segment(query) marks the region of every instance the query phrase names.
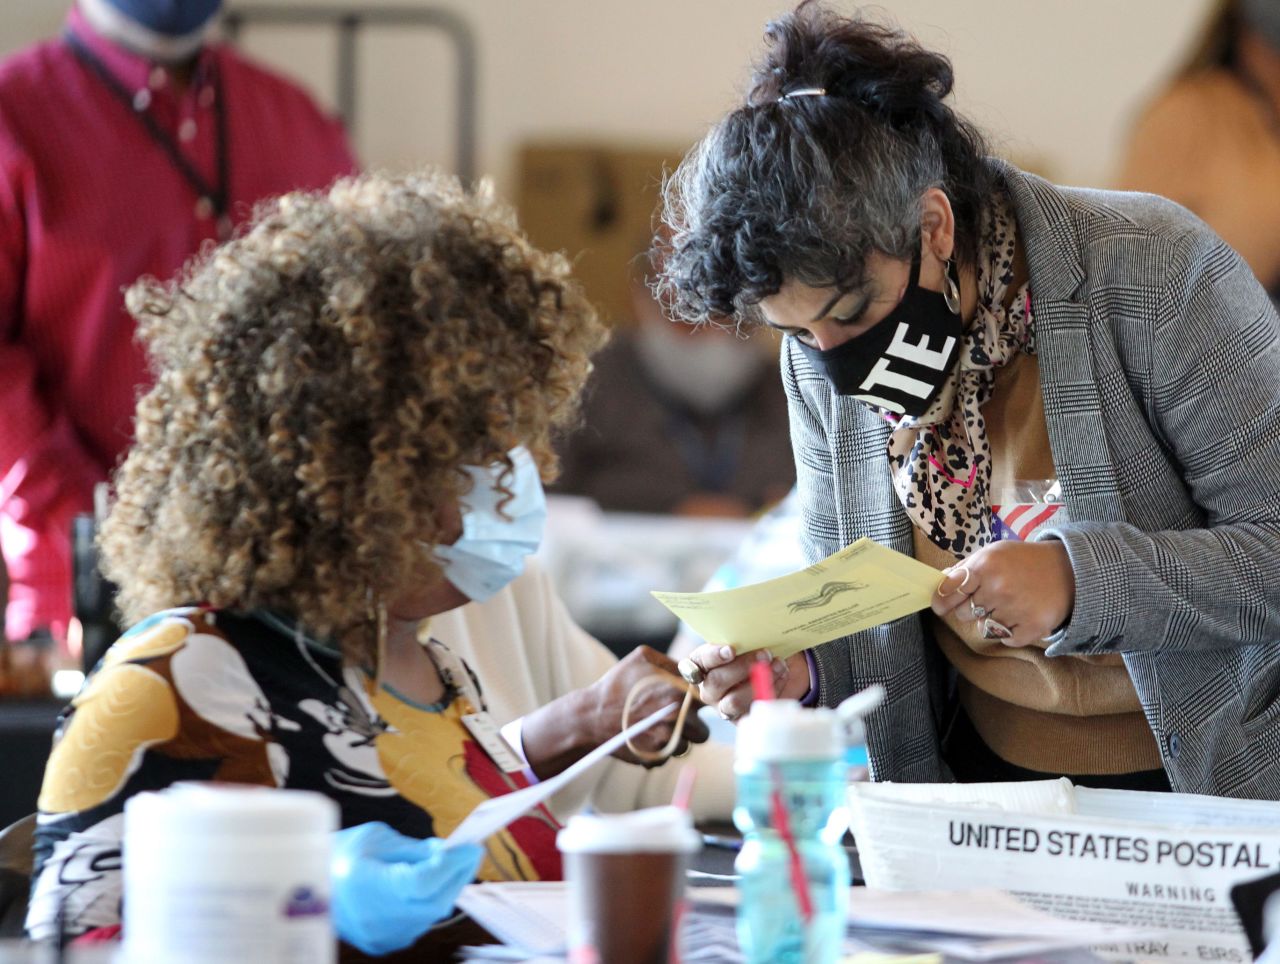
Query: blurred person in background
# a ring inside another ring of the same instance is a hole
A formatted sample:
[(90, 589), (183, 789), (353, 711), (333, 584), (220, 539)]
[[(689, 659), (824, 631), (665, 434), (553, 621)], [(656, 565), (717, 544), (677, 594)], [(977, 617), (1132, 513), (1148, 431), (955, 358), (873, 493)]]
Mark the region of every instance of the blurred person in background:
[(609, 347), (597, 358), (584, 398), (582, 422), (561, 446), (563, 473), (554, 491), (592, 497), (604, 510), (700, 516), (745, 517), (783, 498), (794, 480), (794, 469), (788, 453), (786, 403), (770, 348), (725, 326), (694, 330), (668, 320), (642, 277), (632, 277), (631, 289), (634, 325), (617, 331)]
[[(617, 663), (570, 622), (544, 577), (523, 564), (539, 542), (545, 511), (540, 476), (556, 470), (549, 434), (576, 412), (578, 395), (605, 331), (569, 277), (566, 262), (531, 247), (506, 209), (440, 175), (341, 180), (326, 193), (291, 194), (265, 206), (244, 234), (209, 253), (171, 285), (141, 281), (128, 296), (156, 370), (156, 383), (137, 405), (137, 440), (115, 479), (116, 499), (102, 531), (103, 569), (120, 586), (119, 603), (132, 628), (110, 649), (60, 723), (42, 787), (28, 932), (35, 937), (108, 931), (120, 922), (123, 808), (130, 795), (185, 780), (217, 780), (319, 791), (339, 803), (343, 827), (335, 844), (334, 919), (342, 939), (377, 953), (407, 946), (446, 914), (468, 881), (557, 879), (556, 813), (541, 806), (477, 847), (439, 844), (478, 803), (559, 772), (616, 732), (632, 684), (657, 674), (632, 711), (638, 719), (689, 693), (670, 661), (650, 651)], [(610, 763), (575, 793), (606, 810), (671, 799), (668, 775)], [(721, 817), (732, 799), (728, 761), (699, 780), (704, 801), (718, 780)], [(472, 730), (466, 718), (486, 711), (509, 728), (510, 747)], [(679, 739), (665, 720), (638, 740), (642, 752)], [(706, 737), (706, 727), (691, 718), (674, 750)]]
[[(945, 572), (928, 610), (822, 645), (775, 668), (778, 693), (831, 705), (876, 682), (888, 698), (866, 721), (871, 769), (875, 780), (988, 782), (1066, 777), (1081, 785), (1275, 799), (1279, 797), (1280, 590), (1269, 574), (1280, 567), (1280, 318), (1246, 262), (1201, 221), (1173, 202), (1152, 195), (1060, 187), (989, 156), (983, 135), (951, 107), (952, 64), (892, 26), (806, 2), (771, 25), (746, 98), (713, 127), (666, 184), (664, 290), (677, 316), (696, 322), (732, 315), (784, 333), (781, 359), (797, 472), (801, 540), (812, 563), (866, 536)], [(733, 718), (749, 709), (751, 655), (704, 644), (686, 657), (703, 699)]]
[(221, 4), (217, 0), (80, 0), (68, 13), (61, 36), (17, 53), (0, 65), (0, 372), (0, 541), (10, 580), (4, 628), (9, 640), (66, 635), (71, 599), (70, 530), (74, 515), (91, 510), (93, 486), (105, 480), (132, 438), (134, 403), (150, 380), (121, 291), (140, 276), (169, 277), (204, 244), (226, 238), (256, 201), (295, 189), (317, 188), (356, 168), (342, 128), (295, 85), (206, 39)]
[(1219, 2), (1195, 45), (1195, 52), (1140, 116), (1131, 134), (1118, 182), (1119, 189), (1144, 191), (1170, 197), (1199, 215), (1243, 257), (1275, 301), (1280, 295), (1280, 100), (1280, 0), (1227, 0)]

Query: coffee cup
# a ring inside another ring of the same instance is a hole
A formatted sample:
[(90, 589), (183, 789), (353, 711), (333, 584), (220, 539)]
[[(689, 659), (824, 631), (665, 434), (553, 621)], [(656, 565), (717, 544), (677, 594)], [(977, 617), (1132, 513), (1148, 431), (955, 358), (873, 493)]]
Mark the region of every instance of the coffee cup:
[(556, 839), (564, 858), (565, 875), (569, 886), (569, 959), (577, 964), (668, 964), (676, 935), (677, 909), (683, 897), (685, 873), (692, 856), (702, 845), (688, 812), (670, 805), (620, 814), (575, 815)]

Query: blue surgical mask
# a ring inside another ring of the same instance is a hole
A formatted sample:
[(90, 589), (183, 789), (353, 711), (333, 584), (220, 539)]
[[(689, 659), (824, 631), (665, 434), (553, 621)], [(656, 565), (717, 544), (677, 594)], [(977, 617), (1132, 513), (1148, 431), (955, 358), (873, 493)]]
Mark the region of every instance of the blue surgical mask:
[(206, 25), (218, 11), (222, 0), (108, 0), (121, 14), (142, 26), (164, 36), (181, 36), (200, 29)]
[(221, 7), (221, 0), (79, 0), (79, 7), (93, 29), (101, 35), (144, 57), (163, 63), (177, 63), (194, 56), (202, 45), (208, 28)]
[(545, 496), (536, 464), (527, 449), (519, 447), (509, 453), (514, 468), (506, 487), (512, 494), (500, 513), (498, 507), (506, 496), (497, 486), (506, 466), (499, 464), (484, 468), (468, 466), (465, 470), (473, 479), (473, 487), (461, 500), (462, 533), (453, 544), (434, 546), (434, 554), (449, 582), (473, 601), (482, 602), (490, 598), (523, 573), (525, 558), (537, 550), (542, 538), (547, 513)]

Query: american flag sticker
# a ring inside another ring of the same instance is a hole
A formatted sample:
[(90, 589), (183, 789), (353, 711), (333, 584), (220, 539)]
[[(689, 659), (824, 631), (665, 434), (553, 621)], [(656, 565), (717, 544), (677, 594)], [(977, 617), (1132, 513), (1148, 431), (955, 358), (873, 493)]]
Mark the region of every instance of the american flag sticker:
[[(1047, 524), (1065, 508), (1061, 503), (1011, 503), (992, 506), (993, 532), (997, 540), (1009, 540), (1026, 541), (1032, 538), (1038, 529)], [(1066, 516), (1057, 517), (1055, 522), (1065, 521)]]

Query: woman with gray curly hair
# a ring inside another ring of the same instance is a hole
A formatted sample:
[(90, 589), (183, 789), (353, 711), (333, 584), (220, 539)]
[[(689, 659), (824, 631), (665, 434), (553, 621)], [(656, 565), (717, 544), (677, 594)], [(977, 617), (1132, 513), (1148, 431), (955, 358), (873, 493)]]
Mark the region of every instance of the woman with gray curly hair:
[[(671, 684), (647, 689), (635, 712), (648, 714), (684, 694), (685, 687), (656, 654), (632, 656), (577, 694), (561, 682), (551, 702), (528, 713), (517, 736), (524, 759), (472, 727), (487, 700), (468, 662), (436, 638), (417, 640), (423, 620), (492, 599), (482, 625), (504, 656), (490, 684), (501, 691), (539, 692), (523, 638), (579, 632), (522, 568), (539, 541), (545, 510), (540, 478), (556, 471), (549, 433), (570, 419), (605, 329), (569, 277), (565, 259), (533, 249), (504, 208), (440, 175), (340, 180), (326, 193), (288, 195), (263, 207), (247, 231), (197, 262), (175, 284), (138, 283), (127, 297), (156, 367), (156, 383), (138, 404), (136, 442), (115, 479), (115, 501), (100, 538), (105, 574), (119, 585), (119, 607), (133, 627), (108, 652), (61, 722), (42, 788), (29, 933), (47, 937), (59, 916), (73, 935), (119, 924), (122, 810), (128, 796), (184, 780), (219, 780), (321, 791), (341, 805), (333, 910), (340, 937), (378, 953), (410, 943), (448, 911), (459, 888), (472, 879), (555, 879), (560, 873), (555, 817), (541, 807), (477, 847), (439, 844), (479, 802), (558, 772), (617, 731), (622, 697), (637, 677), (665, 671)], [(579, 638), (573, 643), (590, 661), (599, 644)], [(446, 619), (445, 632), (466, 637), (466, 625)], [(695, 723), (684, 737), (705, 740), (705, 728)]]
[[(876, 779), (906, 781), (1029, 779), (1065, 775), (1085, 784), (1273, 798), (1280, 796), (1280, 596), (1260, 574), (1280, 567), (1280, 325), (1265, 293), (1235, 252), (1188, 212), (1159, 197), (1058, 187), (988, 156), (981, 135), (951, 109), (952, 66), (896, 29), (807, 3), (772, 24), (746, 102), (720, 121), (668, 179), (665, 217), (671, 233), (660, 288), (676, 314), (696, 323), (726, 315), (779, 330), (807, 553), (817, 560), (866, 535), (947, 572), (928, 612), (830, 643), (775, 667), (780, 693), (830, 704), (873, 682), (886, 686), (889, 699), (868, 721), (870, 763)], [(687, 675), (730, 717), (747, 710), (747, 657), (701, 646)]]

